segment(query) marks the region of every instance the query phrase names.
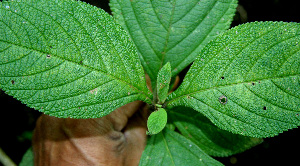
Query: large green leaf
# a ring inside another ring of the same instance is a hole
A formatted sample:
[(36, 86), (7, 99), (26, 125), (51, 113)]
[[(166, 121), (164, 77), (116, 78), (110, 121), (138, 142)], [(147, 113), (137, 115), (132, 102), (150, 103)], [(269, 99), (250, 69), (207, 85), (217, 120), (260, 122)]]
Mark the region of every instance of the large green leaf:
[(166, 128), (162, 132), (149, 138), (147, 144), (146, 148), (142, 155), (139, 166), (183, 166), (183, 165), (192, 166), (196, 165), (199, 166), (204, 166), (211, 165), (216, 166), (223, 165), (209, 156), (204, 152), (196, 145), (192, 142), (179, 134)]
[(254, 137), (265, 137), (272, 136), (289, 129), (294, 128), (300, 125), (300, 50), (300, 23), (270, 22), (255, 22), (238, 26), (221, 35), (207, 45), (200, 54), (188, 72), (181, 86), (172, 94), (167, 99), (168, 108), (181, 105), (191, 107), (207, 116), (214, 124), (223, 129), (231, 132)]
[(201, 113), (197, 112), (190, 108), (184, 107), (177, 107), (173, 110), (168, 111), (169, 121), (177, 127), (181, 134), (192, 141), (198, 146), (206, 153), (211, 156), (222, 157), (228, 156), (245, 151), (246, 150), (261, 143), (263, 141), (261, 138), (257, 138), (242, 136), (238, 134), (234, 134), (230, 132), (222, 130), (214, 125), (204, 116)]
[(194, 61), (199, 52), (209, 41), (229, 27), (237, 5), (237, 0), (170, 0), (111, 0), (110, 3), (113, 13), (117, 20), (129, 33), (139, 51), (141, 60), (145, 70), (150, 77), (152, 82), (152, 87), (154, 87), (157, 73), (162, 66), (168, 62), (171, 63), (173, 77), (178, 73), (193, 61)]
[(82, 2), (76, 1), (62, 0), (58, 1), (52, 0), (30, 0), (12, 1), (2, 1), (0, 8), (0, 88), (29, 106), (50, 115), (59, 117), (90, 118), (100, 117), (108, 114), (117, 108), (127, 103), (137, 100), (143, 100), (149, 102), (151, 97), (150, 93), (146, 86), (143, 69), (137, 54), (136, 49), (124, 30), (120, 26), (115, 23), (113, 18), (102, 10)]

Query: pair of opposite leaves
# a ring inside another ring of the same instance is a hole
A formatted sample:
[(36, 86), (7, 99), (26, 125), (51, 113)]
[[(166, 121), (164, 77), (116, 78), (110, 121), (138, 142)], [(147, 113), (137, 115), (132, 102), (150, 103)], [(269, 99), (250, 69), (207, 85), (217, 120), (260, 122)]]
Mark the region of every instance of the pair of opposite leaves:
[[(145, 85), (144, 72), (134, 46), (125, 31), (105, 12), (81, 2), (67, 1), (47, 1), (34, 0), (30, 1), (3, 1), (0, 10), (0, 88), (29, 106), (53, 116), (64, 118), (68, 117), (79, 118), (93, 118), (105, 116), (117, 108), (128, 103), (139, 100), (152, 104), (152, 94)], [(246, 136), (263, 137), (269, 137), (300, 125), (299, 108), (300, 99), (299, 90), (299, 27), (299, 23), (265, 22), (255, 22), (238, 26), (220, 35), (204, 47), (178, 89), (165, 100), (164, 81), (152, 85), (161, 86), (156, 93), (158, 97), (158, 104), (163, 104), (167, 100), (166, 108), (170, 110), (177, 106), (186, 106), (198, 111), (207, 117), (216, 125), (222, 129)], [(224, 101), (220, 96), (226, 96), (226, 105), (220, 104), (219, 100)]]

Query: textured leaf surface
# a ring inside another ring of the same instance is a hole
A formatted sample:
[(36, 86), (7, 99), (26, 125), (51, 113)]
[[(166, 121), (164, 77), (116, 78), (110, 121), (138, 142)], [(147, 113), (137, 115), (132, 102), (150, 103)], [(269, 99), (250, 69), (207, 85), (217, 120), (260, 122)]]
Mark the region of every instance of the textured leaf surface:
[(206, 117), (201, 114), (190, 108), (184, 107), (178, 107), (173, 110), (168, 111), (169, 118), (169, 122), (175, 124), (181, 134), (192, 141), (206, 153), (211, 156), (220, 157), (224, 157), (239, 153), (259, 144), (263, 141), (261, 138), (257, 138), (242, 136), (238, 134), (234, 134), (230, 132), (220, 129), (211, 123)]
[(152, 135), (155, 134), (156, 134), (162, 131), (166, 125), (167, 121), (167, 113), (165, 109), (161, 108), (160, 108), (156, 111), (152, 112), (148, 118), (147, 123), (148, 130), (148, 134)]
[[(111, 0), (110, 3), (113, 13), (119, 23), (126, 28), (138, 49), (143, 66), (150, 78), (155, 84), (156, 76), (161, 67), (168, 62), (171, 62), (173, 76), (177, 74), (195, 59), (199, 52), (209, 41), (229, 27), (237, 5), (237, 0), (188, 0), (190, 1), (182, 0), (171, 1), (167, 0)], [(154, 83), (152, 86), (156, 86)]]
[(166, 99), (168, 94), (170, 81), (171, 81), (171, 68), (170, 63), (168, 63), (162, 67), (158, 74), (157, 79), (157, 93), (158, 101), (161, 105)]
[(8, 93), (21, 101), (31, 107), (51, 115), (59, 117), (88, 118), (92, 118), (104, 116), (119, 107), (127, 103), (137, 100), (147, 100), (151, 97), (145, 83), (144, 73), (135, 48), (124, 30), (114, 22), (113, 18), (102, 10), (82, 2), (63, 0), (58, 1), (50, 0), (25, 0), (23, 1), (16, 1), (2, 2), (0, 8), (0, 87)]
[(162, 132), (149, 138), (147, 144), (146, 148), (143, 153), (140, 162), (139, 166), (181, 166), (185, 165), (190, 166), (209, 166), (211, 165), (216, 166), (223, 165), (206, 154), (196, 145), (192, 142), (181, 135), (173, 131), (169, 130), (166, 127)]
[(218, 37), (207, 45), (203, 50), (188, 72), (181, 86), (172, 94), (167, 99), (169, 109), (174, 106), (181, 105), (191, 107), (207, 116), (214, 124), (223, 129), (240, 134), (255, 137), (264, 137), (273, 136), (288, 129), (294, 128), (300, 125), (300, 50), (300, 24), (296, 23), (270, 22), (254, 22), (241, 25), (232, 29)]

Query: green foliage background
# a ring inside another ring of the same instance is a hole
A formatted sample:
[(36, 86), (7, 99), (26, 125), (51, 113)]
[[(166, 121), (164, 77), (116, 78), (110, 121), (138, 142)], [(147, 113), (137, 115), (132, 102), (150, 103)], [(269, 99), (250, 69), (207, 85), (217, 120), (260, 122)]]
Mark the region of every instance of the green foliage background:
[[(3, 92), (0, 92), (1, 111), (0, 122), (1, 128), (0, 147), (17, 163), (20, 161), (21, 157), (30, 145), (30, 131), (33, 129), (35, 121), (39, 114), (37, 111), (30, 111), (28, 107), (15, 100), (11, 97), (6, 96)], [(300, 148), (298, 144), (300, 129), (295, 129), (288, 132), (285, 132), (274, 138), (267, 138), (264, 143), (252, 149), (240, 154), (227, 158), (216, 158), (226, 165), (230, 165), (230, 160), (237, 158), (237, 165), (247, 165), (253, 163), (257, 163), (265, 161), (277, 163), (280, 159), (289, 161), (286, 162), (293, 163), (297, 161), (296, 153), (295, 155), (292, 149), (296, 149)], [(247, 21), (289, 21), (300, 22), (300, 15), (296, 6), (289, 1), (279, 0), (267, 0), (263, 2), (258, 0), (239, 0), (239, 3), (243, 5), (248, 15)], [(107, 5), (108, 1), (87, 0), (88, 3), (96, 5), (104, 9), (109, 13), (109, 9)], [(242, 23), (242, 19), (237, 15), (232, 25), (234, 26), (238, 24)]]

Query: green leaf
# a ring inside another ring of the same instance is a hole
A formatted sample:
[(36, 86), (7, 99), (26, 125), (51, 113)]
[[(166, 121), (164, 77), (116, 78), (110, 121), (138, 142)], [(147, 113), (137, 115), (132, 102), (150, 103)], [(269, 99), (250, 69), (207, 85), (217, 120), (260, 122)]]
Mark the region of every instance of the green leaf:
[(156, 86), (156, 78), (158, 70), (169, 61), (172, 67), (172, 77), (177, 74), (188, 65), (195, 60), (201, 49), (211, 40), (219, 34), (228, 29), (236, 10), (237, 0), (188, 0), (190, 1), (182, 0), (124, 0), (111, 0), (110, 5), (114, 15), (118, 22), (128, 31), (138, 50), (142, 64), (146, 72), (150, 76), (152, 83), (152, 87)]
[(170, 110), (168, 114), (170, 123), (173, 123), (177, 127), (181, 134), (192, 141), (206, 153), (211, 156), (220, 157), (226, 157), (238, 153), (242, 152), (261, 143), (263, 141), (261, 138), (257, 138), (242, 136), (237, 134), (233, 134), (227, 131), (222, 130), (217, 127), (210, 122), (207, 118), (200, 113), (194, 111), (193, 109), (185, 107), (177, 107), (172, 110)]
[(126, 33), (120, 26), (115, 23), (113, 18), (102, 10), (82, 2), (78, 1), (60, 0), (26, 0), (14, 1), (5, 1), (0, 4), (0, 88), (29, 106), (50, 115), (58, 117), (87, 118), (94, 118), (103, 116), (108, 114), (117, 108), (130, 102), (137, 100), (142, 100), (150, 103), (151, 94), (147, 88), (142, 67), (137, 54), (136, 49)]
[(33, 151), (31, 146), (25, 153), (22, 158), (21, 162), (20, 162), (19, 166), (34, 166), (34, 156)]
[(168, 94), (170, 81), (171, 81), (171, 68), (170, 63), (168, 63), (162, 67), (158, 74), (157, 79), (157, 92), (158, 102), (162, 104), (166, 99)]
[(300, 125), (300, 50), (299, 44), (300, 38), (300, 24), (296, 23), (272, 22), (254, 22), (238, 26), (221, 35), (207, 45), (200, 54), (188, 72), (181, 85), (173, 94), (170, 94), (167, 100), (168, 109), (177, 106), (183, 105), (194, 109), (202, 113), (212, 121), (216, 125), (222, 129), (247, 136), (258, 137), (270, 137), (289, 129), (294, 128)]
[(160, 108), (156, 111), (152, 112), (148, 118), (147, 123), (148, 130), (147, 134), (152, 135), (156, 134), (160, 132), (165, 128), (167, 121), (167, 113), (165, 109), (161, 108)]
[(152, 136), (148, 139), (146, 148), (143, 153), (140, 162), (139, 166), (151, 166), (155, 165), (166, 166), (185, 166), (183, 165), (192, 166), (196, 165), (198, 166), (210, 165), (216, 166), (223, 165), (209, 156), (204, 152), (196, 145), (192, 142), (181, 135), (177, 133), (166, 128), (160, 133), (156, 135)]

